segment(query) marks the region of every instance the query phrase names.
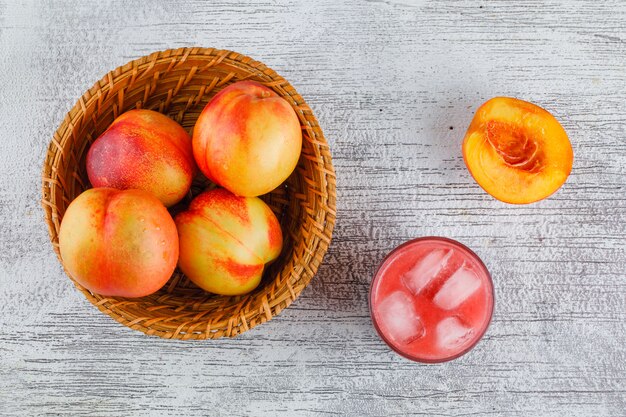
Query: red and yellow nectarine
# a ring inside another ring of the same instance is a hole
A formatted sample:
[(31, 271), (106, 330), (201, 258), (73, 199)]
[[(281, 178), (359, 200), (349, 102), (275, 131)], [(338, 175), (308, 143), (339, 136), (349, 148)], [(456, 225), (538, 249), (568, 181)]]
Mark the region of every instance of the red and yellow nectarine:
[(270, 192), (286, 180), (296, 167), (300, 155), (302, 143), (302, 133), (298, 118), (292, 107), (272, 90), (258, 83), (250, 81), (241, 81), (233, 84), (221, 91), (209, 102), (200, 115), (194, 128), (193, 137), (193, 154), (200, 170), (212, 181), (240, 196), (256, 196)]
[(266, 264), (278, 257), (282, 248), (282, 234), (278, 220), (270, 208), (260, 199), (253, 197), (239, 197), (224, 189), (215, 189), (201, 194), (192, 201), (188, 211), (178, 214), (175, 219), (179, 235), (180, 248), (179, 267), (195, 284), (210, 292), (225, 295), (237, 295), (249, 292), (259, 285)]
[(87, 155), (87, 171), (90, 182), (95, 187), (109, 187), (119, 189), (140, 189), (151, 192), (165, 205), (169, 207), (181, 200), (188, 192), (196, 169), (190, 137), (180, 125), (168, 117), (158, 112), (143, 109), (128, 111), (116, 118), (110, 126), (91, 146)]
[(505, 97), (496, 97), (483, 104), (477, 111), (466, 133), (463, 144), (463, 156), (470, 173), (482, 188), (497, 199), (507, 203), (522, 204), (531, 203), (547, 197), (559, 189), (566, 180), (571, 171), (573, 162), (573, 151), (565, 130), (550, 113), (538, 106), (518, 99)]
[(151, 294), (160, 289), (168, 280), (175, 269), (179, 251), (178, 238), (174, 222), (164, 205), (149, 192), (138, 190), (128, 190), (122, 191), (109, 188), (94, 188), (84, 192), (69, 205), (62, 220), (59, 235), (59, 246), (63, 264), (70, 275), (78, 282), (92, 292), (108, 296), (138, 297)]

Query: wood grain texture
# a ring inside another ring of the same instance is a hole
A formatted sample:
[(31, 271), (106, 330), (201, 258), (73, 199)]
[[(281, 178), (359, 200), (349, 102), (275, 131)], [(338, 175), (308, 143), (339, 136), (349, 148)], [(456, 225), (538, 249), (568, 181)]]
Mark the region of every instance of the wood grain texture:
[[(356, 1), (282, 2), (118, 1), (0, 1), (0, 403), (0, 416), (300, 415), (549, 416), (626, 416), (626, 3), (622, 1)], [(338, 215), (333, 244), (317, 276), (298, 301), (271, 322), (232, 340), (185, 342), (150, 338), (121, 326), (96, 310), (71, 286), (52, 251), (40, 207), (40, 169), (46, 146), (59, 123), (78, 97), (108, 70), (152, 51), (192, 45), (232, 49), (259, 59), (289, 79), (313, 108), (331, 145), (338, 179)], [(385, 253), (404, 240), (423, 235), (443, 235), (463, 241), (482, 257), (495, 279), (496, 305), (494, 320), (484, 340), (468, 355), (444, 365), (416, 365), (390, 352), (375, 334), (368, 315), (367, 292), (373, 272)], [(566, 185), (550, 199), (528, 206), (509, 206), (491, 199), (473, 182), (463, 163), (459, 144), (476, 107), (496, 94), (514, 96), (540, 104), (555, 114), (569, 134), (575, 151), (574, 169)]]

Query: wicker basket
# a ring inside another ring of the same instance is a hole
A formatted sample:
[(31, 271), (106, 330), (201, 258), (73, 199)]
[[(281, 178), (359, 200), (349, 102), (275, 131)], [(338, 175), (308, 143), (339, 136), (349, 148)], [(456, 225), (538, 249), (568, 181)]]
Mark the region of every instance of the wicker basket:
[[(235, 336), (271, 319), (294, 301), (314, 276), (330, 243), (335, 220), (336, 186), (330, 151), (316, 119), (308, 105), (286, 80), (264, 65), (246, 56), (230, 51), (201, 48), (182, 48), (155, 53), (130, 62), (110, 72), (81, 97), (54, 134), (43, 165), (43, 205), (54, 251), (59, 255), (58, 234), (61, 220), (69, 203), (90, 185), (86, 176), (85, 157), (90, 145), (119, 114), (134, 108), (152, 109), (168, 115), (180, 123), (190, 132), (199, 114), (211, 97), (230, 83), (246, 79), (255, 80), (271, 88), (290, 103), (298, 115), (303, 131), (302, 154), (297, 168), (284, 185), (263, 198), (279, 217), (284, 236), (284, 248), (279, 259), (267, 268), (260, 286), (250, 294), (232, 297), (212, 295), (198, 288), (177, 270), (166, 285), (154, 295), (136, 299), (99, 296), (74, 282), (92, 304), (122, 324), (150, 335), (180, 339), (203, 339)], [(207, 185), (197, 179), (190, 194), (198, 193)]]

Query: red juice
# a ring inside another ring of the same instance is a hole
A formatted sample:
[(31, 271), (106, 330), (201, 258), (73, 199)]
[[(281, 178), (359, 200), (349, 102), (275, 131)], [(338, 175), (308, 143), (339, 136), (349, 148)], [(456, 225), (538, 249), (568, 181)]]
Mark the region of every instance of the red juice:
[(475, 253), (460, 243), (450, 239), (437, 237), (425, 237), (406, 242), (395, 249), (384, 259), (373, 280), (370, 291), (370, 308), (373, 323), (381, 338), (396, 352), (409, 359), (421, 362), (442, 362), (454, 359), (466, 353), (474, 347), (483, 336), (491, 320), (494, 302), (493, 284), (489, 272)]

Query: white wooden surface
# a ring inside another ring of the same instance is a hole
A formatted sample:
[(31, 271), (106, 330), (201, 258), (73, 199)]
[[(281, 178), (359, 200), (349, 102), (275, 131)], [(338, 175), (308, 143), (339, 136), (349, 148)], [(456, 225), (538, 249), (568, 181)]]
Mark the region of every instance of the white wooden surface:
[[(166, 415), (274, 415), (577, 416), (626, 416), (626, 1), (590, 1), (320, 1), (243, 3), (226, 1), (0, 1), (0, 415), (143, 416)], [(50, 247), (40, 205), (40, 168), (50, 136), (77, 98), (108, 70), (154, 50), (194, 45), (233, 49), (261, 60), (288, 78), (312, 106), (331, 145), (338, 178), (338, 219), (333, 245), (316, 279), (297, 302), (274, 320), (234, 340), (187, 342), (152, 339), (117, 324), (90, 305), (69, 283)], [(375, 334), (368, 315), (367, 292), (374, 269), (386, 252), (406, 239), (433, 234), (456, 238), (476, 250), (494, 274), (497, 299), (494, 320), (484, 340), (468, 356), (444, 365), (417, 365), (391, 353)], [(511, 95), (538, 103), (553, 112), (568, 131), (575, 150), (574, 170), (564, 188), (548, 200), (527, 206), (510, 206), (493, 200), (474, 183), (463, 164), (459, 143), (477, 105), (494, 95)]]

